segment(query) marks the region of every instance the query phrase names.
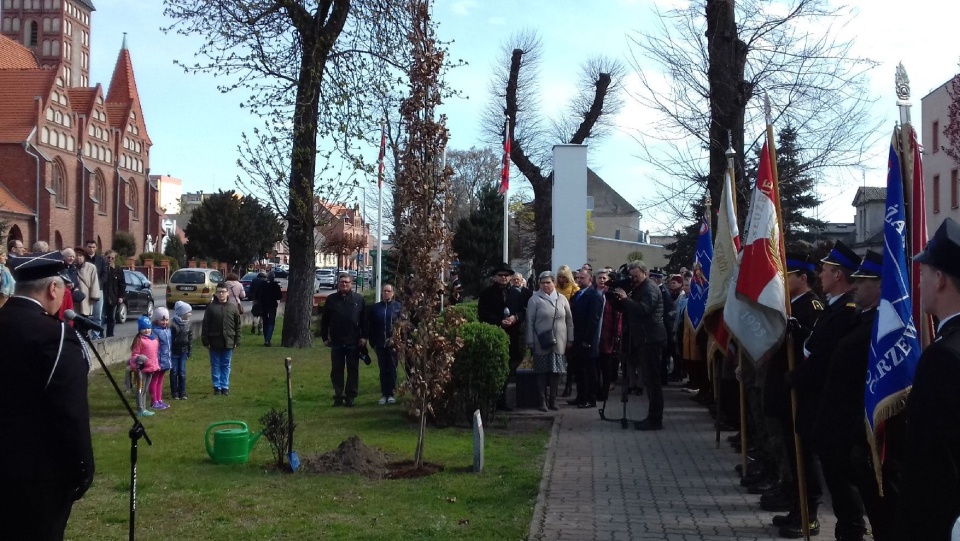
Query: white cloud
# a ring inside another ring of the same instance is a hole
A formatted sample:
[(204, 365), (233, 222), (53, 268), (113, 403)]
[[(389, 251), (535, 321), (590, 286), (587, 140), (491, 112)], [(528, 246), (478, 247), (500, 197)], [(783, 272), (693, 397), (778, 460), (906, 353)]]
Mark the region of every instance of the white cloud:
[(474, 0), (460, 0), (453, 3), (451, 7), (451, 11), (456, 15), (463, 16), (469, 16), (473, 10), (477, 6), (477, 2)]

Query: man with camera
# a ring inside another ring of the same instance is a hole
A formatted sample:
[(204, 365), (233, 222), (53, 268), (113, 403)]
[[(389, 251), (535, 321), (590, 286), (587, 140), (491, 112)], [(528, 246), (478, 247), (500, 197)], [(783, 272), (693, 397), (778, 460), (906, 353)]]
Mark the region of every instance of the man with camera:
[(614, 290), (626, 316), (623, 341), (624, 359), (628, 373), (628, 382), (633, 383), (638, 369), (649, 398), (649, 409), (647, 418), (637, 423), (636, 430), (661, 430), (664, 404), (661, 381), (661, 367), (662, 351), (666, 343), (666, 330), (663, 324), (663, 302), (659, 287), (649, 278), (647, 266), (641, 260), (628, 263), (628, 270), (631, 281), (631, 289), (628, 294), (621, 286)]

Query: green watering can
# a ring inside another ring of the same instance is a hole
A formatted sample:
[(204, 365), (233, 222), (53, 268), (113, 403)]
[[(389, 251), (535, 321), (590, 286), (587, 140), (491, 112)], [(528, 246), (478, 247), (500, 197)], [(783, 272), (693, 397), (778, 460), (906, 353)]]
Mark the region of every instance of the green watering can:
[[(225, 421), (214, 423), (208, 427), (205, 436), (205, 443), (207, 452), (214, 462), (218, 464), (239, 464), (246, 463), (254, 446), (261, 435), (262, 431), (254, 434), (250, 434), (247, 424), (240, 421)], [(214, 431), (218, 427), (232, 425), (239, 426), (243, 428), (222, 429)], [(211, 432), (213, 432), (213, 445), (211, 446)]]

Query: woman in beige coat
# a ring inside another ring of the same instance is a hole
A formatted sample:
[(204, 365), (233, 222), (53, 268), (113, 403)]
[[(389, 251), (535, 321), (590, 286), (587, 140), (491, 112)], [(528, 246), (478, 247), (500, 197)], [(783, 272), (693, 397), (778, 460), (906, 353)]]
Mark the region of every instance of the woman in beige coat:
[(89, 317), (93, 315), (93, 308), (101, 296), (101, 287), (99, 281), (98, 272), (96, 266), (87, 260), (87, 255), (85, 251), (81, 246), (73, 249), (76, 257), (75, 262), (80, 280), (80, 290), (84, 294), (84, 298), (76, 307), (77, 311), (82, 315)]
[(574, 335), (572, 315), (569, 303), (565, 297), (557, 292), (553, 274), (549, 271), (545, 271), (539, 275), (539, 290), (532, 295), (527, 306), (527, 320), (526, 341), (533, 353), (534, 370), (537, 375), (540, 398), (540, 411), (547, 411), (549, 402), (549, 410), (557, 410), (556, 400), (559, 387), (560, 375), (566, 371), (565, 351), (572, 346)]

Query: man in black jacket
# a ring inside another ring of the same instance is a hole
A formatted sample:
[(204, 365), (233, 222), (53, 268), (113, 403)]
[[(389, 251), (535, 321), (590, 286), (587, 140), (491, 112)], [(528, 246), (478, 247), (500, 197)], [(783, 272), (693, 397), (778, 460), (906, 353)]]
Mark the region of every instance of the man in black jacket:
[[(358, 393), (359, 349), (366, 345), (367, 331), (365, 301), (360, 293), (352, 292), (352, 277), (344, 272), (337, 277), (337, 293), (327, 297), (322, 315), (320, 335), (325, 345), (331, 348), (331, 380), (335, 393), (333, 406), (353, 407)], [(346, 386), (344, 386), (344, 371), (346, 367)]]
[(907, 435), (901, 491), (899, 495), (896, 516), (896, 539), (946, 541), (951, 538), (951, 530), (960, 513), (960, 385), (960, 271), (960, 225), (948, 217), (934, 235), (923, 252), (913, 260), (921, 263), (920, 293), (923, 310), (939, 320), (936, 337), (920, 357), (906, 407)]
[(580, 408), (589, 408), (596, 407), (599, 381), (599, 369), (598, 365), (600, 330), (605, 300), (602, 293), (593, 287), (593, 276), (590, 270), (583, 268), (576, 273), (576, 281), (580, 289), (573, 296), (570, 301), (574, 325), (574, 344), (567, 361), (575, 363), (576, 397), (567, 402)]
[(118, 255), (116, 251), (111, 250), (105, 253), (105, 259), (107, 264), (106, 273), (106, 277), (102, 284), (103, 313), (105, 324), (106, 337), (113, 337), (116, 319), (116, 314), (118, 306), (124, 302), (124, 297), (126, 290), (126, 284), (122, 269), (116, 268), (115, 263)]
[(647, 418), (638, 422), (635, 426), (637, 430), (659, 430), (663, 428), (663, 411), (664, 405), (661, 381), (662, 351), (666, 343), (666, 330), (663, 324), (663, 300), (658, 286), (648, 278), (648, 269), (642, 261), (634, 261), (627, 265), (632, 287), (629, 296), (622, 288), (617, 288), (615, 292), (626, 316), (626, 322), (623, 342), (625, 362), (629, 372), (628, 381), (638, 368), (642, 376), (642, 382), (648, 393), (649, 407)]
[(94, 474), (94, 460), (91, 441), (87, 392), (87, 378), (90, 362), (78, 335), (72, 328), (57, 320), (56, 315), (64, 296), (63, 261), (59, 251), (46, 254), (30, 254), (10, 258), (9, 265), (17, 281), (15, 295), (0, 310), (0, 343), (5, 345), (0, 361), (0, 478), (0, 539), (61, 540), (73, 503), (84, 495), (92, 482)]
[[(506, 332), (510, 340), (508, 381), (513, 376), (523, 359), (524, 352), (521, 331), (522, 323), (525, 317), (526, 305), (522, 301), (522, 295), (519, 290), (510, 286), (510, 279), (514, 271), (505, 263), (493, 268), (494, 283), (481, 291), (478, 297), (478, 319), (482, 322), (497, 326)], [(507, 385), (505, 383), (497, 404), (497, 408), (506, 411), (513, 410), (506, 402), (506, 391)]]
[[(796, 418), (796, 430), (801, 440), (804, 453), (815, 453), (816, 434), (814, 430), (814, 421), (819, 410), (822, 392), (826, 382), (830, 359), (837, 345), (859, 322), (853, 291), (854, 287), (852, 274), (860, 268), (861, 258), (839, 240), (828, 255), (821, 260), (820, 279), (827, 301), (825, 309), (804, 345), (804, 358), (788, 376), (790, 384), (796, 387), (798, 396), (798, 410)], [(814, 501), (813, 497), (819, 488), (817, 471), (807, 471), (810, 531), (820, 531), (817, 516), (819, 501)], [(847, 532), (843, 523), (837, 523), (837, 539), (843, 539), (843, 535), (855, 535), (854, 531)]]

